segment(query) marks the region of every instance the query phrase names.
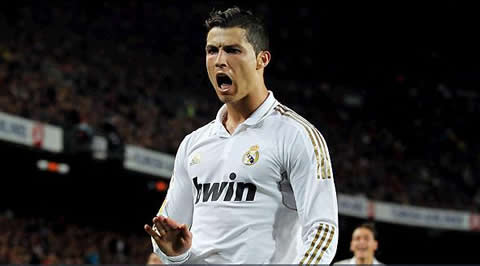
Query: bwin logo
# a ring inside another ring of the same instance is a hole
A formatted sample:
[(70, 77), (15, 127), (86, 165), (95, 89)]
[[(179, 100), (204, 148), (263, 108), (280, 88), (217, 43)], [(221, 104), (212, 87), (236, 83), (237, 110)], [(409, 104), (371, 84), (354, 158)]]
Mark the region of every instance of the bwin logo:
[[(257, 188), (253, 183), (236, 182), (207, 183), (199, 184), (197, 176), (193, 180), (197, 192), (195, 204), (197, 204), (202, 198), (202, 202), (213, 201), (218, 201), (218, 200), (227, 186), (228, 187), (222, 201), (232, 201), (232, 197), (234, 201), (242, 201), (245, 189), (247, 189), (246, 201), (254, 201)], [(236, 173), (231, 173), (229, 177), (232, 181), (236, 179)], [(235, 193), (235, 197), (233, 197)]]

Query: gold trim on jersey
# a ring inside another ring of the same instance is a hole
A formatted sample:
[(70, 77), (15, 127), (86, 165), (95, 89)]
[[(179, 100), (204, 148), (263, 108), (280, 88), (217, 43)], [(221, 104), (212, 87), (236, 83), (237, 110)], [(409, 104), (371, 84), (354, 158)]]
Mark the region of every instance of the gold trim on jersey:
[(324, 242), (329, 232), (329, 227), (327, 224), (326, 227), (323, 231), (324, 231), (322, 237), (320, 241), (316, 246), (314, 251), (307, 263), (307, 264), (311, 264), (311, 263), (316, 256), (318, 251)]
[(327, 152), (326, 144), (324, 139), (323, 137), (317, 129), (309, 122), (304, 118), (289, 108), (285, 106), (282, 105), (283, 108), (289, 111), (299, 119), (302, 121), (311, 128), (314, 133), (316, 137), (317, 143), (322, 146), (321, 153), (322, 162), (321, 164), (323, 172), (322, 178), (323, 176), (324, 180), (326, 178), (331, 178), (333, 175), (330, 165), (330, 161)]
[(314, 152), (316, 157), (317, 163), (317, 178), (319, 179), (321, 175), (320, 170), (320, 158), (317, 144), (315, 142), (311, 132), (310, 131), (307, 125), (305, 125), (302, 121), (297, 118), (291, 113), (284, 109), (283, 110), (284, 107), (283, 106), (279, 104), (275, 109), (281, 113), (282, 115), (287, 116), (300, 123), (304, 128), (308, 134), (314, 148)]
[(324, 177), (331, 178), (333, 175), (330, 165), (330, 161), (327, 152), (327, 147), (324, 139), (321, 135), (319, 131), (315, 128), (314, 129), (315, 133), (320, 141), (320, 145), (322, 146), (323, 156), (324, 161), (322, 163), (322, 168), (324, 172)]
[(303, 126), (305, 130), (308, 134), (312, 143), (317, 162), (317, 177), (319, 180), (321, 176), (324, 179), (333, 177), (329, 161), (325, 142), (323, 138), (316, 128), (310, 123), (292, 110), (285, 106), (278, 104), (275, 108), (280, 114), (291, 118), (296, 121)]
[(322, 230), (323, 230), (323, 224), (320, 224), (320, 225), (314, 238), (311, 243), (310, 247), (306, 252), (302, 260), (301, 259), (300, 265), (304, 264), (304, 261), (308, 258), (310, 253), (314, 247), (316, 242), (318, 239)]
[(162, 204), (157, 214), (157, 216), (163, 215), (163, 211), (166, 204), (166, 199), (165, 199)]
[(325, 252), (329, 247), (332, 241), (333, 237), (335, 233), (335, 227), (332, 226), (332, 230), (331, 231), (330, 236), (325, 246), (323, 247), (321, 252), (319, 256), (315, 262), (315, 264), (318, 264), (323, 256), (323, 255)]

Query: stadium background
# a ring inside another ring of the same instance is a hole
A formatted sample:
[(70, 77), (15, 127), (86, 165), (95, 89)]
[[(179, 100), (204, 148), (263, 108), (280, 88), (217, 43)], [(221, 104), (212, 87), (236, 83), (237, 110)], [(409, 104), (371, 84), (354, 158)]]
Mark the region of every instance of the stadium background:
[[(165, 196), (162, 185), (169, 179), (126, 169), (123, 164), (125, 144), (132, 144), (173, 155), (183, 136), (195, 128), (213, 119), (219, 104), (206, 76), (203, 60), (204, 38), (203, 21), (210, 8), (228, 6), (228, 2), (203, 2), (163, 3), (140, 1), (88, 3), (72, 1), (64, 3), (11, 4), (0, 11), (0, 112), (62, 127), (64, 131), (64, 152), (56, 153), (1, 141), (0, 259), (0, 263), (21, 263), (54, 261), (64, 263), (144, 263), (150, 251), (149, 241), (142, 228), (156, 212)], [(470, 7), (450, 4), (426, 6), (414, 5), (383, 6), (359, 4), (352, 6), (322, 5), (315, 7), (307, 3), (281, 5), (271, 2), (258, 1), (240, 4), (263, 14), (271, 31), (273, 60), (266, 72), (266, 82), (280, 101), (296, 110), (315, 124), (325, 136), (331, 150), (338, 192), (352, 195), (362, 194), (371, 199), (408, 205), (458, 210), (478, 213), (480, 208), (478, 123), (479, 107), (479, 60), (473, 34), (477, 22)], [(479, 232), (437, 229), (378, 222), (380, 247), (377, 258), (385, 263), (475, 263), (473, 248), (480, 236)], [(351, 256), (348, 248), (350, 235), (355, 225), (366, 220), (340, 215), (340, 241), (335, 261)], [(108, 143), (107, 159), (94, 159), (89, 148), (94, 134), (105, 136)], [(70, 165), (68, 175), (38, 169), (38, 160), (47, 160)]]

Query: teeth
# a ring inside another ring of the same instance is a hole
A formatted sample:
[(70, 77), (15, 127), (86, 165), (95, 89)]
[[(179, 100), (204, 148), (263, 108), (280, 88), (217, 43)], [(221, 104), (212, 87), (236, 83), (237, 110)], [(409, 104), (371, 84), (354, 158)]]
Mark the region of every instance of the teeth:
[(220, 85), (220, 89), (225, 91), (229, 89), (231, 87), (229, 86), (231, 85), (227, 84), (224, 83)]

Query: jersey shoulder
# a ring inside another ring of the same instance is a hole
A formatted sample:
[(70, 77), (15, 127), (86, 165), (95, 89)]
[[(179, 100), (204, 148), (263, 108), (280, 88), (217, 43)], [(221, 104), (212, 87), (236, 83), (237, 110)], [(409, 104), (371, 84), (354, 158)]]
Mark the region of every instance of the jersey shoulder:
[(318, 129), (309, 121), (291, 109), (284, 105), (278, 104), (274, 109), (273, 115), (270, 117), (274, 118), (279, 125), (279, 132), (288, 132), (302, 135), (305, 137), (309, 138), (310, 134), (312, 136), (317, 135), (321, 135)]
[(328, 179), (333, 177), (328, 147), (326, 141), (323, 136), (314, 125), (291, 109), (283, 105), (279, 104), (275, 108), (276, 115), (277, 119), (281, 121), (279, 131), (283, 131), (285, 136), (284, 140), (288, 143), (290, 153), (296, 154), (296, 157), (291, 158), (313, 158), (316, 166), (318, 178)]

